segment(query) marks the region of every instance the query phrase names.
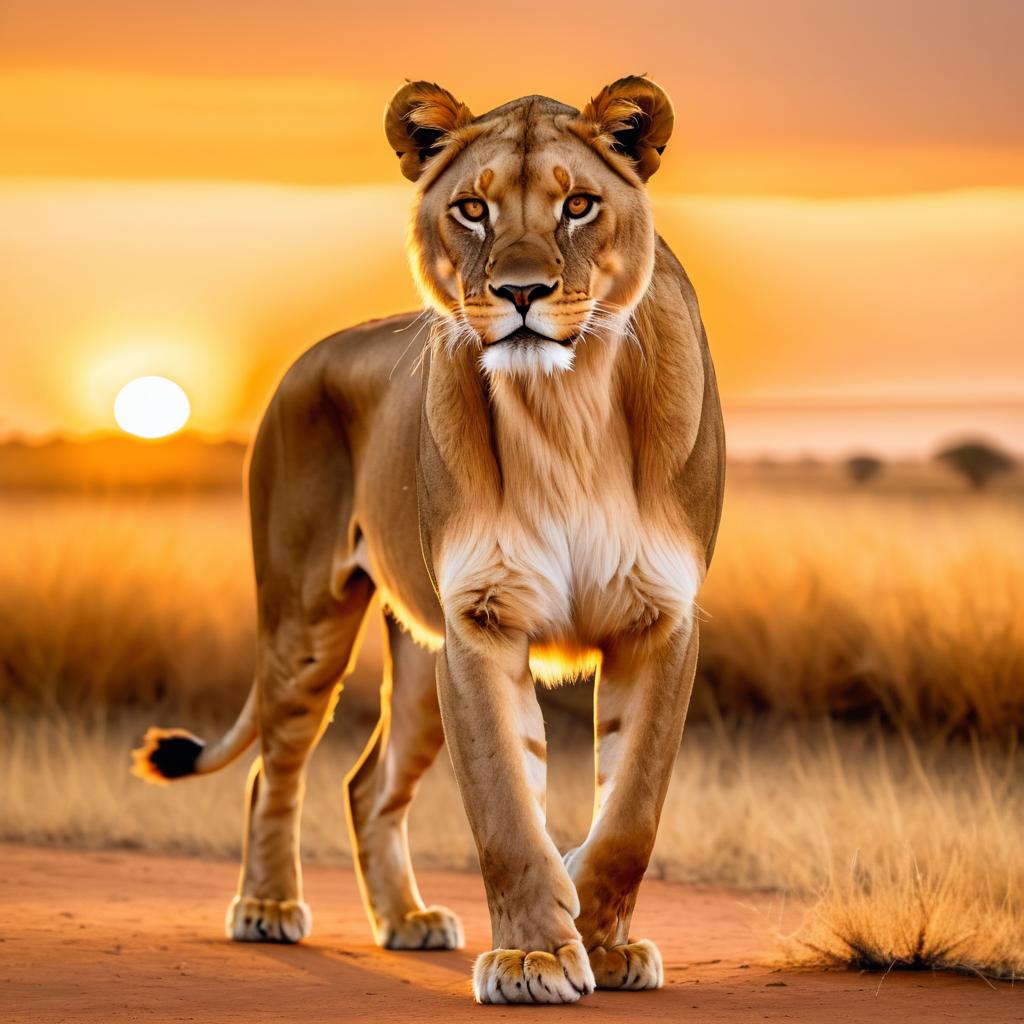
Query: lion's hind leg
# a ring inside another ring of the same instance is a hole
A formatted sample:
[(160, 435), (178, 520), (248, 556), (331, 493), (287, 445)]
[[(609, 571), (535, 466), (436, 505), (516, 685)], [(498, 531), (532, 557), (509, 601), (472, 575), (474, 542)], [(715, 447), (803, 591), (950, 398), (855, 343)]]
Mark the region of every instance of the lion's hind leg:
[(243, 866), (239, 890), (227, 913), (226, 934), (235, 940), (297, 942), (311, 930), (310, 908), (303, 902), (299, 848), (299, 828), (306, 763), (327, 721), (343, 673), (358, 640), (360, 628), (374, 588), (367, 575), (358, 572), (349, 580), (341, 600), (320, 616), (285, 617), (261, 642), (259, 662), (261, 755), (250, 776)]
[(366, 910), (378, 945), (391, 950), (462, 948), (463, 928), (457, 916), (445, 907), (425, 905), (419, 893), (412, 866), (407, 837), (407, 814), (419, 781), (434, 760), (444, 741), (435, 683), (435, 655), (418, 645), (385, 613), (386, 644), (384, 680), (381, 693), (381, 718), (362, 756), (345, 781), (346, 808), (356, 867)]
[(254, 445), (248, 477), (258, 612), (255, 716), (262, 754), (250, 778), (242, 873), (237, 895), (227, 912), (226, 931), (236, 940), (295, 942), (307, 935), (312, 918), (303, 900), (299, 852), (299, 825), (307, 760), (327, 721), (343, 675), (353, 662), (365, 614), (376, 586), (368, 574), (351, 558), (353, 539), (353, 468), (345, 421), (325, 388), (323, 362), (330, 350), (318, 346), (301, 358), (284, 378), (269, 407)]

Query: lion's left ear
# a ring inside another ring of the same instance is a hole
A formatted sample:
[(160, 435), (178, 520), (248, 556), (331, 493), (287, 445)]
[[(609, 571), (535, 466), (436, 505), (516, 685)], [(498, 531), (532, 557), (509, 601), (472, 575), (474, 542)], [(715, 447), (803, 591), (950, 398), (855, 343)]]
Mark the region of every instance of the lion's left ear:
[(409, 82), (394, 95), (385, 111), (384, 126), (389, 143), (399, 158), (401, 171), (410, 180), (415, 181), (421, 176), (431, 158), (443, 150), (450, 135), (474, 119), (468, 107), (446, 90), (433, 83), (418, 81)]
[(625, 156), (634, 162), (636, 172), (642, 180), (647, 181), (659, 167), (661, 155), (672, 133), (674, 118), (672, 105), (667, 94), (658, 86), (643, 76), (628, 76), (607, 86), (582, 109), (582, 118), (597, 126), (600, 138), (605, 139), (612, 150)]

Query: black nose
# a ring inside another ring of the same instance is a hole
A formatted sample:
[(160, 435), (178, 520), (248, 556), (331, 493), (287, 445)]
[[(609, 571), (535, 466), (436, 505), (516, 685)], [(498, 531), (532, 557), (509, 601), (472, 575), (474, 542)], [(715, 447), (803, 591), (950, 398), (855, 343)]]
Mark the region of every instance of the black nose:
[(493, 294), (512, 302), (518, 312), (525, 318), (530, 306), (533, 302), (552, 294), (556, 288), (540, 283), (521, 285), (505, 285), (499, 288), (490, 287)]

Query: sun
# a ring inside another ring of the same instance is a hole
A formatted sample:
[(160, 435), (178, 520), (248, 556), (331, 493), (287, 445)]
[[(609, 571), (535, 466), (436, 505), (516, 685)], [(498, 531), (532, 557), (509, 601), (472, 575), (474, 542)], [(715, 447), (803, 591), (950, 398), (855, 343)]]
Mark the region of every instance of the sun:
[(168, 436), (180, 430), (188, 420), (190, 413), (190, 403), (184, 390), (176, 383), (162, 376), (142, 376), (127, 383), (119, 392), (114, 403), (114, 418), (124, 432), (143, 438), (151, 439)]

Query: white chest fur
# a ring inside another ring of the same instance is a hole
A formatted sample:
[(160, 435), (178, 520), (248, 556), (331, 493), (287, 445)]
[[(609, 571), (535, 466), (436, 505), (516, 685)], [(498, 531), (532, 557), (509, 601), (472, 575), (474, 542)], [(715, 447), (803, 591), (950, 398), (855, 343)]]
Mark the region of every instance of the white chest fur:
[(671, 632), (691, 614), (701, 575), (685, 538), (674, 539), (645, 522), (634, 502), (624, 500), (621, 491), (616, 500), (587, 500), (556, 510), (539, 502), (534, 515), (525, 517), (523, 509), (505, 508), (493, 523), (479, 523), (452, 536), (441, 556), (437, 583), (447, 619), (471, 631), (525, 631), (535, 646), (564, 651), (567, 661), (617, 635)]
[(580, 349), (574, 371), (524, 382), (493, 374), (490, 383), (494, 450), (500, 470), (500, 492), (483, 493), (475, 503), (468, 487), (459, 513), (445, 525), (445, 537), (435, 550), (436, 579), (447, 625), (480, 640), (515, 632), (527, 634), (533, 649), (544, 649), (561, 661), (578, 662), (619, 636), (651, 641), (668, 635), (690, 618), (702, 574), (703, 559), (695, 558), (693, 542), (671, 507), (671, 492), (660, 495), (661, 508), (646, 507), (637, 500), (636, 460), (649, 454), (636, 427), (614, 372), (622, 341), (614, 339)]

